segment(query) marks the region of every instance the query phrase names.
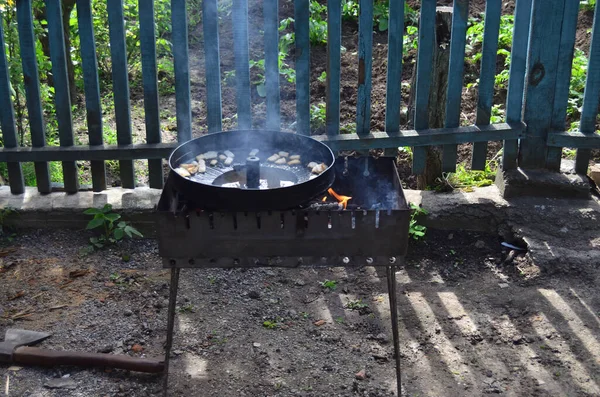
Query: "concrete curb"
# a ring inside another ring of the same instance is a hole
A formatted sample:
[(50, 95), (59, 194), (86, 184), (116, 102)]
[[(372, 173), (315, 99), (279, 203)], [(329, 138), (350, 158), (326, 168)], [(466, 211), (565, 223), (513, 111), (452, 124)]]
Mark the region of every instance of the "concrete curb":
[(148, 237), (156, 235), (154, 214), (155, 208), (161, 193), (161, 189), (139, 188), (133, 189), (111, 188), (99, 193), (87, 191), (70, 194), (63, 193), (39, 194), (36, 188), (27, 187), (25, 193), (18, 195), (11, 195), (9, 187), (3, 186), (0, 190), (0, 208), (11, 208), (17, 211), (19, 215), (7, 218), (7, 224), (22, 229), (64, 228), (69, 229), (84, 229), (90, 217), (82, 213), (87, 209), (93, 207), (99, 208), (111, 203), (115, 212), (120, 213), (124, 219), (130, 221)]
[[(81, 229), (85, 227), (90, 217), (82, 213), (87, 209), (93, 207), (99, 208), (108, 203), (127, 220), (131, 221), (149, 237), (154, 236), (155, 209), (161, 194), (161, 189), (142, 188), (130, 189), (114, 188), (98, 193), (87, 191), (74, 194), (56, 193), (40, 195), (35, 188), (27, 188), (24, 194), (12, 195), (8, 187), (0, 187), (0, 208), (14, 208), (20, 215), (9, 220), (12, 225), (25, 229), (58, 228)], [(503, 199), (495, 186), (477, 189), (472, 193), (457, 192), (442, 194), (429, 191), (405, 190), (407, 201), (423, 206), (430, 214), (421, 221), (427, 226), (442, 229), (455, 229), (495, 233), (499, 224), (505, 222), (508, 203)]]

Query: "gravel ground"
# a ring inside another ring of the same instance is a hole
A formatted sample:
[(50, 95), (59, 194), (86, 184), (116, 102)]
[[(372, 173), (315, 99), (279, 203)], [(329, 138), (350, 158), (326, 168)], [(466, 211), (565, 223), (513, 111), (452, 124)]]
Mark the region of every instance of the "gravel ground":
[[(600, 295), (594, 285), (600, 277), (599, 269), (579, 269), (576, 274), (545, 274), (524, 257), (501, 251), (497, 237), (458, 232), (429, 231), (426, 242), (412, 243), (406, 265), (397, 271), (404, 396), (481, 396), (488, 393), (514, 396), (600, 396)], [(170, 396), (395, 396), (394, 361), (384, 269), (367, 268), (323, 269), (182, 270), (170, 378)], [(76, 231), (39, 231), (20, 235), (0, 251), (0, 332), (11, 326), (53, 332), (53, 337), (39, 345), (46, 348), (161, 357), (165, 339), (169, 273), (162, 269), (155, 240), (140, 240), (85, 256), (78, 254), (89, 236)], [(18, 368), (1, 365), (0, 370), (0, 392), (12, 396), (159, 396), (162, 377), (111, 369), (49, 368)], [(326, 280), (335, 281), (335, 290), (321, 286)]]

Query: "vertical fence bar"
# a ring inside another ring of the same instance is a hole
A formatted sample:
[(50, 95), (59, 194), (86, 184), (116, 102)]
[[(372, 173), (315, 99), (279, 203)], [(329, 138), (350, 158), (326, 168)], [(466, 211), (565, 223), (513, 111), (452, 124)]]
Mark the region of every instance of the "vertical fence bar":
[[(9, 72), (6, 58), (4, 34), (3, 29), (2, 16), (0, 12), (0, 125), (2, 132), (2, 137), (5, 148), (14, 148), (18, 146), (14, 109), (11, 97)], [(8, 162), (7, 166), (10, 188), (12, 194), (20, 194), (24, 192), (24, 179), (20, 163), (12, 162)]]
[[(46, 16), (48, 23), (48, 30), (53, 79), (54, 83), (54, 95), (59, 132), (60, 146), (74, 146), (74, 140), (71, 109), (71, 102), (66, 60), (62, 8), (60, 0), (46, 0)], [(66, 192), (71, 193), (75, 193), (79, 190), (78, 174), (76, 162), (72, 161), (62, 161), (64, 187)]]
[(220, 71), (219, 37), (218, 26), (217, 0), (202, 0), (203, 14), (203, 25), (206, 81), (207, 109), (207, 116), (208, 132), (216, 132), (222, 130), (221, 84)]
[[(556, 87), (555, 85), (554, 103), (552, 112), (551, 131), (564, 131), (566, 120), (566, 113), (568, 102), (576, 33), (579, 8), (579, 2), (575, 1), (566, 1), (562, 22), (562, 26), (560, 42), (560, 46), (558, 58)], [(547, 147), (546, 156), (546, 167), (551, 170), (560, 171), (562, 148), (554, 147)]]
[[(445, 115), (445, 128), (455, 128), (460, 126), (460, 114), (463, 84), (466, 35), (468, 20), (469, 4), (469, 0), (455, 0), (453, 8), (452, 29), (451, 35), (450, 54), (446, 108)], [(443, 145), (442, 166), (442, 171), (447, 172), (454, 172), (456, 168), (457, 156), (457, 145)]]
[(267, 109), (266, 120), (266, 127), (269, 129), (280, 130), (280, 103), (279, 70), (278, 60), (279, 52), (279, 35), (278, 28), (279, 24), (278, 13), (278, 0), (264, 0), (264, 11), (265, 31), (264, 35), (265, 49), (265, 81)]
[[(599, 6), (595, 8), (594, 19), (592, 31), (592, 38), (590, 46), (590, 51), (588, 67), (582, 112), (580, 123), (580, 132), (591, 135), (595, 133), (600, 95), (600, 13)], [(577, 149), (575, 169), (577, 173), (584, 174), (587, 172), (591, 155), (590, 149)]]
[[(99, 81), (93, 25), (91, 10), (91, 0), (77, 0), (77, 12), (80, 41), (86, 108), (87, 125), (88, 129), (90, 145), (103, 145), (103, 129)], [(93, 190), (97, 192), (106, 189), (106, 174), (104, 161), (91, 161), (91, 169)]]
[(339, 134), (340, 124), (340, 89), (341, 67), (341, 0), (331, 0), (327, 2), (327, 13), (328, 35), (327, 42), (326, 97), (326, 129), (328, 135), (335, 135)]
[(190, 92), (189, 62), (188, 57), (188, 25), (186, 4), (186, 0), (171, 0), (172, 38), (175, 75), (176, 109), (178, 136), (178, 142), (184, 142), (191, 139), (191, 115)]
[[(161, 143), (159, 109), (159, 102), (157, 78), (156, 53), (156, 44), (154, 14), (154, 5), (153, 1), (139, 0), (140, 42), (141, 51), (144, 99), (146, 137), (147, 143)], [(162, 159), (148, 159), (149, 179), (149, 184), (151, 188), (155, 188), (162, 189), (164, 180), (162, 165)]]
[[(436, 9), (436, 0), (423, 0), (421, 6), (421, 12), (419, 26), (417, 69), (415, 96), (414, 123), (414, 128), (417, 130), (427, 129), (429, 124), (428, 113), (429, 100), (432, 70), (434, 38), (435, 31)], [(426, 164), (426, 147), (422, 146), (416, 146), (413, 152), (413, 163), (412, 170), (413, 174), (423, 174)]]
[[(32, 4), (31, 0), (20, 0), (16, 2), (19, 39), (28, 114), (32, 145), (34, 147), (42, 147), (46, 145), (46, 141), (43, 115), (40, 94), (39, 78), (32, 18)], [(45, 162), (35, 162), (35, 167), (36, 181), (39, 193), (47, 193), (51, 192), (51, 184), (48, 164)]]
[(310, 63), (309, 20), (309, 0), (294, 0), (294, 14), (295, 20), (294, 24), (295, 32), (295, 57), (296, 79), (296, 113), (297, 117), (296, 124), (296, 132), (305, 135), (310, 135)]
[[(524, 99), (525, 78), (531, 13), (533, 0), (517, 0), (516, 4), (515, 11), (509, 80), (506, 103), (506, 119), (507, 123), (520, 123), (522, 119), (522, 107)], [(503, 147), (502, 170), (506, 170), (515, 169), (517, 165), (518, 147), (518, 140), (504, 140)]]
[(370, 131), (371, 109), (372, 68), (373, 19), (373, 0), (360, 0), (359, 13), (358, 63), (358, 87), (357, 110), (357, 134), (361, 136), (368, 135)]
[[(481, 65), (481, 70), (479, 84), (478, 100), (476, 118), (476, 125), (487, 125), (490, 123), (493, 100), (496, 69), (497, 54), (502, 2), (501, 0), (488, 0), (486, 4), (484, 34)], [(473, 144), (472, 167), (473, 170), (485, 170), (487, 152), (487, 142), (477, 142)]]
[(248, 0), (233, 0), (232, 17), (235, 60), (236, 86), (236, 98), (238, 121), (238, 128), (243, 129), (250, 129), (252, 125), (251, 108), (251, 96), (250, 85), (249, 62), (248, 25)]
[(401, 84), (402, 80), (403, 35), (404, 27), (404, 0), (398, 1), (389, 2), (388, 41), (388, 57), (386, 87), (386, 109), (385, 118), (386, 131), (389, 133), (397, 133), (400, 129)]
[(552, 111), (555, 99), (559, 58), (565, 6), (565, 2), (570, 0), (535, 0), (532, 13), (527, 68), (527, 83), (524, 113), (524, 120), (527, 124), (526, 137), (520, 144), (519, 155), (519, 165), (523, 168), (544, 168), (546, 161), (546, 138), (552, 127)]
[[(123, 0), (107, 0), (110, 43), (115, 114), (115, 118), (117, 130), (117, 140), (118, 144), (131, 144), (132, 140), (128, 76), (127, 57), (125, 42), (125, 38), (123, 8)], [(122, 187), (127, 188), (135, 188), (135, 183), (133, 160), (120, 160), (119, 162)]]

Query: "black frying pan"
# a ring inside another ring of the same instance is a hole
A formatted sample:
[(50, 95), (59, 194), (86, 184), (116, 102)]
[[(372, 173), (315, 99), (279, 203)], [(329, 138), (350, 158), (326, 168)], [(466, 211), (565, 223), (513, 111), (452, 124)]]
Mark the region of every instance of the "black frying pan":
[[(331, 150), (324, 144), (306, 136), (278, 131), (250, 130), (236, 130), (209, 134), (189, 141), (176, 148), (169, 158), (170, 176), (174, 187), (186, 200), (199, 208), (211, 210), (234, 210), (238, 211), (283, 210), (295, 208), (321, 194), (332, 185), (335, 178), (333, 166), (335, 158)], [(186, 178), (173, 171), (182, 164), (191, 162), (197, 156), (205, 152), (214, 151), (221, 153), (228, 150), (235, 154), (234, 161), (229, 167), (220, 162), (216, 167), (210, 167), (207, 161), (207, 172)], [(258, 188), (251, 188), (246, 185), (246, 161), (252, 149), (259, 149), (260, 168), (262, 185)], [(267, 161), (267, 157), (280, 151), (301, 155), (301, 164), (297, 166), (277, 165)], [(320, 175), (314, 175), (305, 165), (310, 162), (323, 163), (327, 168)]]

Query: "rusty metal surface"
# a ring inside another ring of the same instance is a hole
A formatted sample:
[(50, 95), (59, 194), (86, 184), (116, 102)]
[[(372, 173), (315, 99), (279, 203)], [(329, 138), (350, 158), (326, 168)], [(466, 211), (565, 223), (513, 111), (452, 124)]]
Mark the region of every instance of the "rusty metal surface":
[[(273, 266), (282, 267), (321, 266), (390, 266), (392, 258), (404, 257), (407, 248), (410, 213), (393, 160), (383, 158), (373, 159), (369, 173), (365, 174), (364, 160), (356, 159), (355, 163), (362, 168), (359, 176), (355, 170), (350, 175), (336, 179), (357, 197), (364, 197), (362, 202), (374, 207), (367, 199), (371, 194), (360, 190), (360, 179), (377, 182), (378, 186), (385, 182), (394, 196), (386, 205), (391, 209), (375, 209), (335, 211), (319, 211), (308, 209), (285, 211), (247, 212), (218, 212), (175, 210), (175, 206), (167, 205), (168, 199), (162, 198), (158, 215), (159, 253), (164, 259), (164, 267), (189, 268), (216, 268)], [(349, 182), (355, 183), (353, 191)]]

